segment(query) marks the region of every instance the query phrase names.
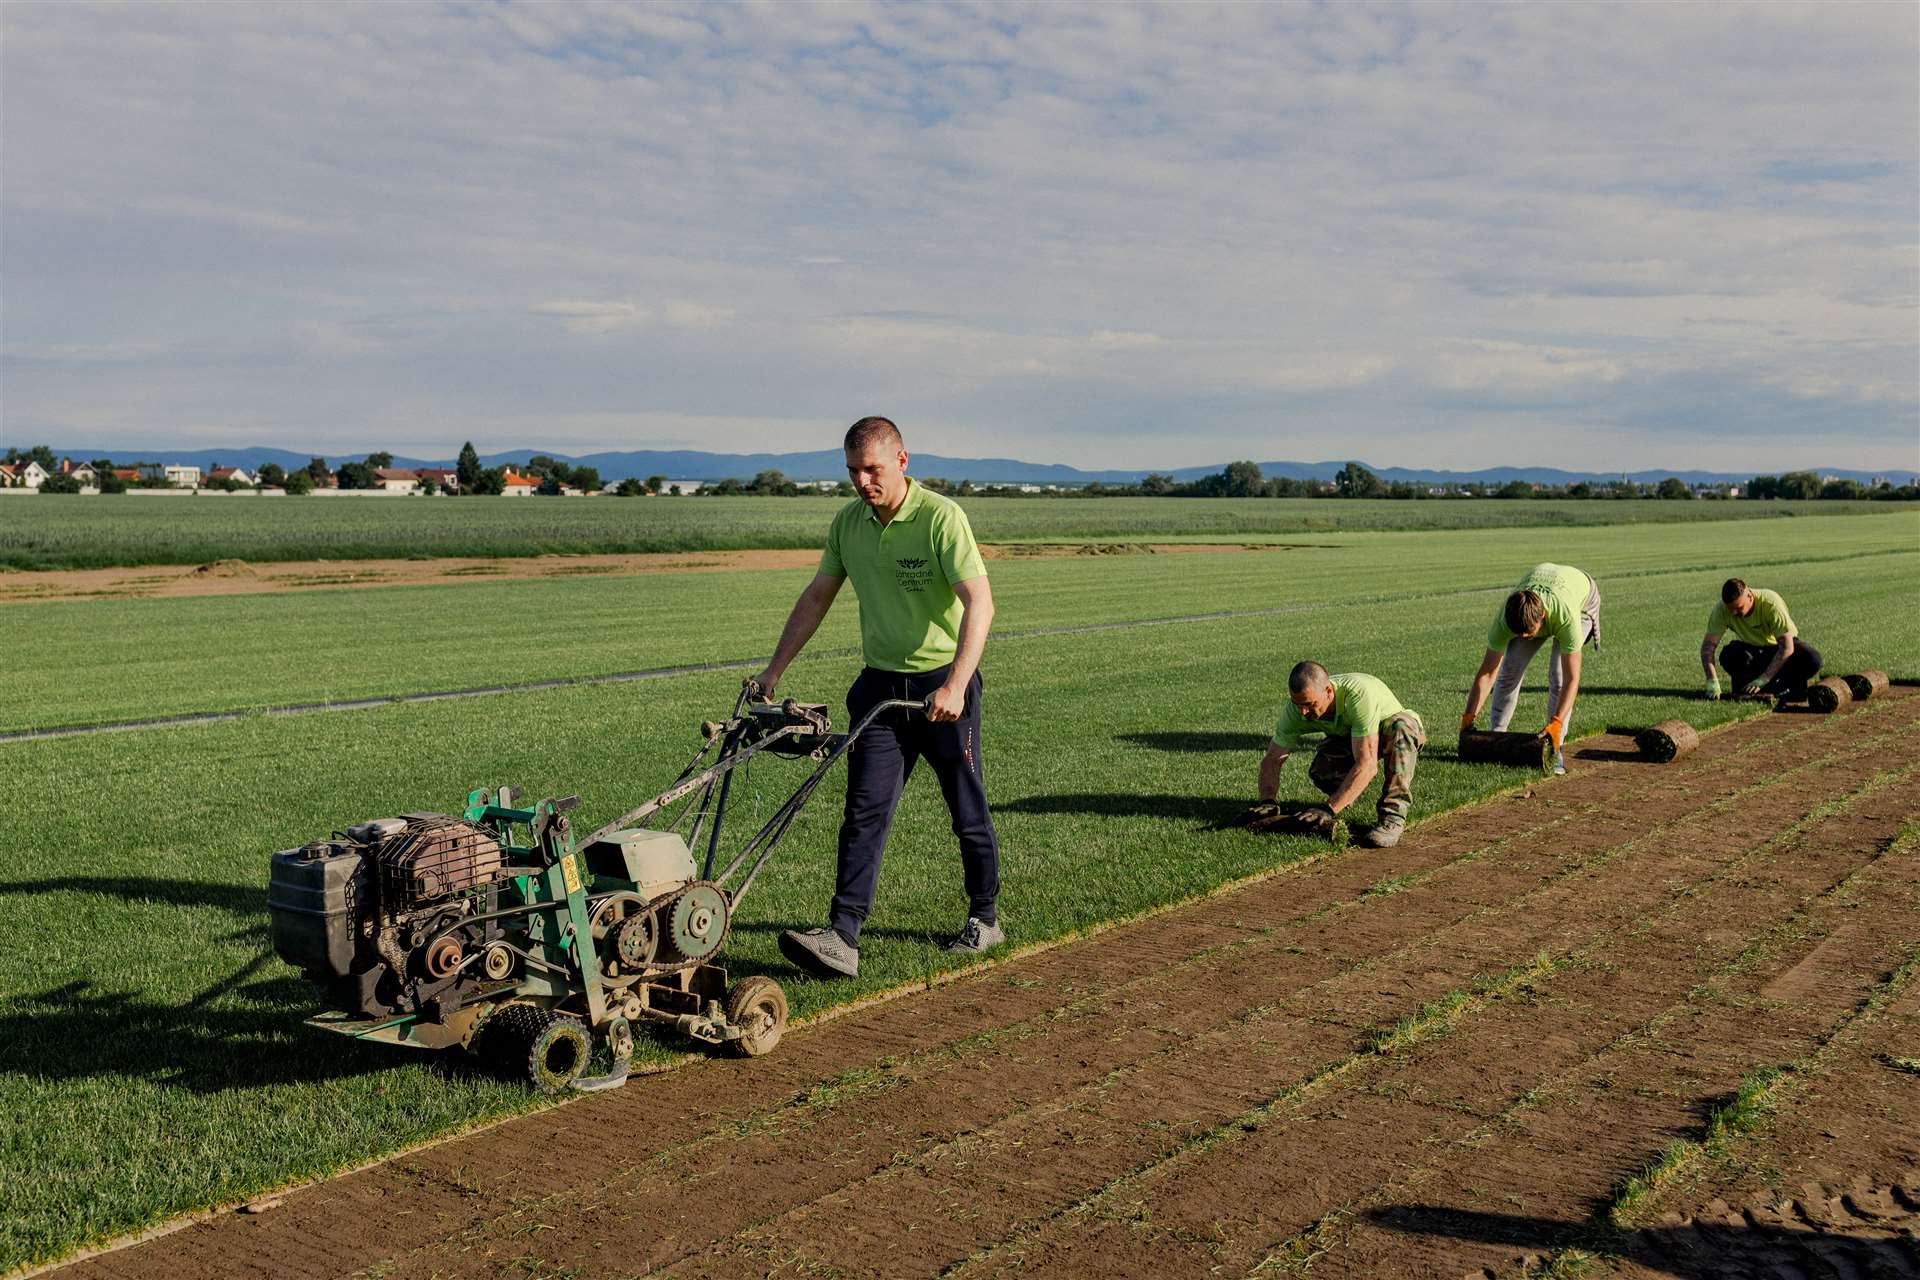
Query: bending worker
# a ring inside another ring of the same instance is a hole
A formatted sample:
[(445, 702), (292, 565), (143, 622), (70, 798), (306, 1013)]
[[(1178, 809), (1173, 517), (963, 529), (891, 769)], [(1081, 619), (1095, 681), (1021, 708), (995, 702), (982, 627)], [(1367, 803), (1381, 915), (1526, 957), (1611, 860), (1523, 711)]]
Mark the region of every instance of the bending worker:
[(1741, 578), (1729, 578), (1722, 586), (1721, 601), (1710, 612), (1700, 652), (1709, 699), (1721, 697), (1715, 661), (1722, 633), (1733, 633), (1720, 655), (1736, 695), (1768, 694), (1785, 701), (1805, 696), (1807, 684), (1819, 676), (1824, 661), (1819, 651), (1797, 639), (1796, 626), (1781, 595), (1769, 589), (1751, 589)]
[(1281, 770), (1289, 755), (1311, 734), (1325, 737), (1308, 769), (1309, 778), (1329, 799), (1320, 809), (1330, 827), (1333, 816), (1357, 800), (1378, 772), (1383, 775), (1376, 825), (1358, 837), (1356, 844), (1385, 849), (1398, 843), (1407, 819), (1418, 753), (1427, 740), (1418, 714), (1403, 708), (1390, 689), (1374, 676), (1357, 673), (1330, 675), (1318, 662), (1302, 661), (1291, 670), (1288, 701), (1259, 769), (1259, 797), (1262, 809), (1275, 805)]
[(1562, 745), (1580, 687), (1583, 648), (1590, 637), (1598, 645), (1600, 597), (1597, 581), (1575, 567), (1544, 563), (1530, 568), (1507, 598), (1489, 630), (1485, 655), (1470, 688), (1460, 730), (1470, 731), (1492, 684), (1491, 729), (1505, 732), (1514, 715), (1525, 671), (1542, 645), (1552, 640), (1548, 685), (1548, 716), (1544, 731), (1553, 740), (1555, 773), (1565, 773)]
[(929, 699), (926, 712), (897, 710), (886, 713), (851, 748), (836, 883), (827, 927), (783, 932), (778, 945), (789, 960), (817, 977), (857, 976), (860, 933), (872, 906), (883, 851), (899, 797), (918, 760), (925, 758), (936, 775), (958, 840), (969, 907), (965, 926), (943, 948), (950, 953), (979, 954), (1005, 941), (997, 919), (999, 849), (985, 794), (981, 758), (981, 679), (977, 671), (993, 616), (992, 593), (969, 521), (959, 505), (922, 487), (904, 473), (910, 460), (898, 428), (886, 418), (868, 416), (853, 424), (843, 440), (847, 470), (858, 497), (836, 513), (817, 573), (792, 610), (769, 666), (749, 682), (769, 699), (785, 670), (815, 633), (844, 583), (851, 578), (858, 601), (864, 668), (846, 696), (851, 725), (887, 699)]

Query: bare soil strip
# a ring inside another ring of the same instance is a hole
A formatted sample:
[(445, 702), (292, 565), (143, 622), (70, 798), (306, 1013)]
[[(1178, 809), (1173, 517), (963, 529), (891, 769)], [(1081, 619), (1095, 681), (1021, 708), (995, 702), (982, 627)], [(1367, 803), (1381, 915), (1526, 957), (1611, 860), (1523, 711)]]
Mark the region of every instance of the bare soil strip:
[[(1190, 1274), (1517, 1275), (1595, 1239), (1620, 1186), (1675, 1140), (1699, 1136), (1706, 1113), (1758, 1067), (1809, 1064), (1781, 1118), (1805, 1113), (1809, 1135), (1837, 1123), (1913, 1134), (1920, 1119), (1907, 1074), (1875, 1063), (1898, 1047), (1907, 989), (1890, 980), (1920, 944), (1920, 842), (1896, 839), (1920, 807), (1920, 768), (1908, 763), (1920, 699), (1906, 689), (1830, 717), (1771, 716), (1706, 737), (1698, 751), (1664, 768), (1614, 761), (1421, 825), (1394, 851), (1353, 851), (796, 1033), (770, 1059), (703, 1062), (288, 1194), (270, 1213), (225, 1213), (69, 1269), (74, 1276), (786, 1275)], [(1899, 1206), (1899, 1143), (1882, 1133), (1874, 1159), (1778, 1157), (1829, 1189), (1878, 1178), (1857, 1208)], [(1655, 1236), (1612, 1236), (1617, 1264), (1657, 1273), (1674, 1251), (1640, 1262)], [(1846, 1242), (1893, 1221), (1829, 1213), (1821, 1233)]]
[[(437, 585), (466, 582), (812, 568), (820, 561), (818, 548), (684, 552), (416, 559), (368, 559), (268, 562), (221, 560), (199, 565), (163, 565), (80, 570), (0, 571), (0, 604), (107, 598), (166, 598), (371, 587)], [(1281, 551), (1324, 544), (1251, 542), (1247, 543), (1058, 543), (990, 545), (982, 548), (986, 558), (1048, 558), (1125, 554), (1180, 554), (1255, 550)]]

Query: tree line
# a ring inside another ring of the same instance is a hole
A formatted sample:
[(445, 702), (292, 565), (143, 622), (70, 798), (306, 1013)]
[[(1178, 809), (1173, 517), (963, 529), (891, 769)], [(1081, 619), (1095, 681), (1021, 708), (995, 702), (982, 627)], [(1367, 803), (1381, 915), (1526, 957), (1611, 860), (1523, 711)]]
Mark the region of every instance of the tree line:
[[(1235, 461), (1221, 471), (1181, 483), (1167, 473), (1153, 473), (1134, 484), (1112, 484), (1096, 481), (1075, 488), (1034, 490), (1022, 485), (975, 484), (968, 479), (955, 483), (940, 477), (915, 477), (927, 489), (952, 496), (1078, 498), (1133, 496), (1224, 498), (1352, 498), (1416, 500), (1460, 498), (1600, 500), (1634, 498), (1677, 500), (1728, 498), (1727, 491), (1697, 490), (1676, 476), (1652, 484), (1623, 480), (1543, 486), (1516, 479), (1499, 484), (1471, 481), (1439, 485), (1386, 480), (1358, 462), (1344, 465), (1330, 483), (1283, 476), (1266, 477), (1255, 461)], [(1920, 500), (1920, 486), (1883, 484), (1870, 488), (1850, 479), (1825, 481), (1809, 471), (1757, 477), (1744, 488), (1742, 498)], [(854, 489), (844, 480), (832, 489), (794, 484), (777, 469), (759, 472), (750, 482), (728, 477), (701, 490), (702, 495), (790, 496), (825, 493), (852, 498)]]
[[(940, 477), (915, 477), (927, 489), (952, 496), (1083, 498), (1121, 496), (1229, 498), (1290, 497), (1399, 499), (1516, 498), (1589, 500), (1648, 498), (1675, 500), (1729, 498), (1727, 491), (1697, 490), (1675, 476), (1651, 484), (1622, 480), (1541, 487), (1518, 479), (1498, 485), (1473, 481), (1437, 485), (1386, 480), (1358, 462), (1345, 464), (1330, 483), (1282, 476), (1266, 477), (1257, 462), (1233, 461), (1221, 471), (1181, 483), (1167, 473), (1152, 473), (1133, 485), (1093, 482), (1076, 488), (1032, 490), (1026, 485), (952, 482)], [(540, 454), (512, 467), (484, 467), (471, 441), (461, 448), (454, 468), (460, 494), (503, 494), (508, 474), (519, 473), (535, 481), (538, 493), (557, 494), (569, 488), (592, 493), (603, 488), (599, 470)], [(1920, 484), (1869, 486), (1850, 479), (1824, 480), (1812, 470), (1756, 476), (1743, 488), (1742, 499), (1920, 500)], [(340, 489), (377, 489), (377, 470), (393, 466), (392, 453), (379, 451), (334, 470), (319, 456), (292, 472), (270, 462), (257, 471), (261, 486), (284, 488), (289, 495), (307, 494), (333, 480)], [(843, 479), (831, 487), (797, 483), (775, 468), (746, 479), (728, 477), (699, 489), (700, 496), (855, 496), (851, 484)], [(57, 456), (48, 445), (36, 445), (26, 450), (8, 447), (0, 463), (37, 461), (49, 476), (42, 493), (79, 492), (79, 480), (57, 474)], [(90, 460), (101, 491), (114, 494), (130, 487), (170, 487), (163, 478), (116, 478), (111, 458)], [(618, 496), (680, 496), (680, 488), (662, 475), (624, 479), (611, 491)], [(434, 476), (422, 475), (420, 490), (431, 495), (440, 488)], [(209, 486), (236, 489), (248, 487), (230, 478)]]

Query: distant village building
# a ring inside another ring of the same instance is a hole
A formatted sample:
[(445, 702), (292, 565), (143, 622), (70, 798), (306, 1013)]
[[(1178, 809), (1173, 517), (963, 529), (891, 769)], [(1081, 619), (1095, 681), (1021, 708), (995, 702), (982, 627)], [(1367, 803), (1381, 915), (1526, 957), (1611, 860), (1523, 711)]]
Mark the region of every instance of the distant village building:
[(415, 492), (419, 486), (418, 478), (415, 472), (409, 469), (389, 468), (376, 468), (373, 472), (375, 488), (388, 493), (407, 494)]
[(141, 478), (149, 481), (162, 480), (173, 485), (189, 488), (198, 488), (201, 478), (200, 467), (173, 464), (143, 463), (139, 467)]
[(508, 470), (503, 474), (503, 496), (532, 496), (539, 483), (538, 478), (520, 475)]
[(215, 464), (209, 472), (206, 483), (210, 485), (221, 485), (230, 480), (249, 487), (257, 487), (258, 480), (243, 468), (235, 467), (223, 467)]
[(440, 490), (450, 493), (459, 493), (460, 487), (457, 470), (448, 468), (416, 468), (414, 473), (422, 483), (430, 477)]
[(36, 460), (28, 459), (14, 464), (0, 465), (0, 487), (33, 489), (37, 490), (51, 477)]

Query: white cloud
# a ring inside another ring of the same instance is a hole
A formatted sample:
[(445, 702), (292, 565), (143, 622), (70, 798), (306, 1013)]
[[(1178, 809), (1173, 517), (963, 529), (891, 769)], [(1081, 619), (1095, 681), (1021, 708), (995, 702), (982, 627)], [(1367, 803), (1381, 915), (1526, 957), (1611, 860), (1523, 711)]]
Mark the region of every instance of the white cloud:
[(1815, 422), (1761, 464), (1915, 465), (1920, 202), (1920, 15), (1904, 5), (1639, 6), (1627, 23), (1613, 5), (686, 4), (513, 6), (0, 6), (0, 216), (6, 223), (7, 432), (63, 433), (122, 418), (190, 439), (209, 422), (253, 423), (291, 447), (373, 447), (390, 423), (497, 423), (497, 445), (539, 443), (563, 420), (600, 430), (713, 431), (712, 448), (786, 447), (796, 423), (838, 423), (877, 400), (944, 431), (938, 453), (1073, 453), (1148, 466), (1273, 450), (1471, 465), (1525, 450), (1565, 463), (1611, 463), (1622, 432), (1678, 456), (1770, 420)]
[(579, 334), (597, 334), (608, 333), (641, 322), (647, 318), (647, 313), (635, 303), (573, 300), (556, 300), (536, 304), (530, 309), (534, 314), (559, 318), (567, 331)]

